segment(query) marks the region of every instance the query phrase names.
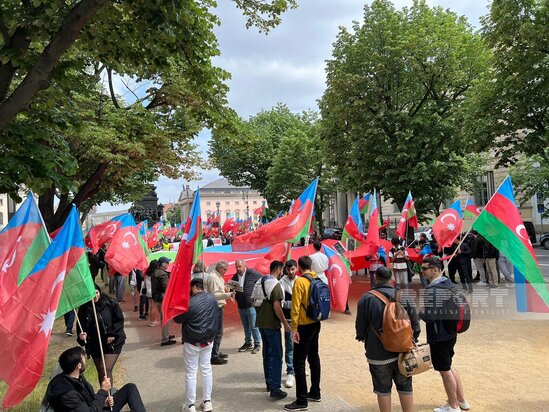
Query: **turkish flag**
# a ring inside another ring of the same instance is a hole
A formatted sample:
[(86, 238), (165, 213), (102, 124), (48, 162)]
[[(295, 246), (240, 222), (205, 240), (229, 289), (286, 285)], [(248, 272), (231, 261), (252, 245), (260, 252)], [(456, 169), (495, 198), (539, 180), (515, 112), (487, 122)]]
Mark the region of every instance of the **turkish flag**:
[(432, 228), (434, 236), (439, 246), (439, 251), (446, 247), (451, 246), (455, 240), (461, 233), (463, 225), (463, 218), (459, 202), (458, 200), (440, 214), (435, 221)]
[(116, 232), (113, 238), (105, 256), (105, 260), (108, 264), (110, 269), (119, 273), (125, 277), (134, 269), (146, 270), (149, 265), (142, 247), (139, 241), (139, 234), (138, 229), (131, 215), (127, 215), (122, 222), (121, 226)]
[(92, 247), (92, 253), (96, 254), (102, 246), (106, 243), (111, 241), (121, 224), (120, 220), (109, 220), (109, 221), (102, 223), (91, 228), (88, 233)]
[(347, 302), (350, 282), (349, 264), (346, 262), (346, 258), (343, 258), (333, 250), (325, 245), (323, 245), (323, 251), (328, 258), (328, 269), (326, 272), (331, 293), (332, 305), (332, 309), (338, 311), (345, 311)]

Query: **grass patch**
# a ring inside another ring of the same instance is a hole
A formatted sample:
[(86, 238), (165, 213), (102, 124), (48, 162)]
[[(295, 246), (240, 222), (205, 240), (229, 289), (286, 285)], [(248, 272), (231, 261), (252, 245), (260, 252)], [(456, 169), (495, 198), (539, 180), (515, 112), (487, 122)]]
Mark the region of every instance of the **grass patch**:
[[(38, 411), (51, 376), (52, 371), (57, 362), (60, 355), (64, 350), (79, 345), (76, 341), (76, 335), (69, 337), (65, 334), (65, 328), (63, 316), (55, 321), (53, 331), (45, 361), (44, 369), (41, 377), (36, 387), (20, 404), (9, 409), (5, 409), (0, 406), (0, 411), (21, 412)], [(98, 377), (96, 369), (92, 359), (88, 359), (87, 367), (85, 372), (85, 376), (88, 382), (93, 386), (95, 391), (99, 390)], [(125, 379), (125, 373), (118, 360), (113, 371), (113, 379), (117, 383), (117, 387), (121, 387)], [(5, 382), (0, 381), (0, 402), (4, 399), (8, 386)]]

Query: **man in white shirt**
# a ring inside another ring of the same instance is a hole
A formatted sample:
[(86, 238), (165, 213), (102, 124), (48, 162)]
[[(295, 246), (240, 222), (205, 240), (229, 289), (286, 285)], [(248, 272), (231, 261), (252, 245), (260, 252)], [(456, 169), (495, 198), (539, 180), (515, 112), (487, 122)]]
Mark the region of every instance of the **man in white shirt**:
[(312, 261), (311, 270), (316, 273), (317, 277), (323, 281), (324, 283), (328, 284), (328, 280), (324, 272), (328, 269), (328, 262), (329, 262), (328, 258), (324, 253), (320, 252), (322, 246), (320, 242), (316, 241), (312, 244), (316, 252), (310, 256)]

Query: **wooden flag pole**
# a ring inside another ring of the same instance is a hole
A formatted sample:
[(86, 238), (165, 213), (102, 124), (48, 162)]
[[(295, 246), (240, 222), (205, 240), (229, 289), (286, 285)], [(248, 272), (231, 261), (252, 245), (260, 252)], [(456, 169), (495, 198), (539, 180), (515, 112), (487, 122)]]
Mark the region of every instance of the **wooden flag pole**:
[[(94, 315), (97, 331), (98, 335), (98, 339), (100, 350), (102, 361), (104, 372), (104, 378), (108, 378), (107, 374), (106, 365), (103, 348), (100, 329), (99, 330), (98, 320), (95, 303), (95, 299), (92, 299), (92, 304)], [(111, 396), (111, 389), (110, 388), (107, 395)], [(110, 407), (111, 412), (112, 411), (112, 407)], [(112, 382), (109, 383), (112, 385)]]
[(442, 276), (444, 276), (447, 269), (450, 263), (457, 253), (458, 252), (461, 245), (466, 238), (468, 236), (472, 229), (472, 226), (465, 234), (460, 241), (457, 246), (453, 253), (448, 260), (448, 264), (444, 269), (442, 272)]

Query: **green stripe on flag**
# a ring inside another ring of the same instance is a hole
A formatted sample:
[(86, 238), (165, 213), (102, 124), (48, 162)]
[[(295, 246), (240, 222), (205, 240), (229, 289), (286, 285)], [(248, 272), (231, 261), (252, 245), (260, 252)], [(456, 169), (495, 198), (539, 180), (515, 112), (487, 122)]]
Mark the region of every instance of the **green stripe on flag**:
[(95, 289), (92, 277), (89, 269), (88, 260), (84, 252), (75, 265), (65, 277), (63, 287), (56, 314), (56, 318), (57, 318), (91, 300), (95, 295)]
[(18, 282), (18, 287), (28, 275), (38, 262), (48, 247), (50, 243), (50, 239), (48, 234), (44, 227), (42, 226), (30, 246), (27, 250), (22, 263), (19, 273)]
[(524, 277), (532, 286), (545, 303), (549, 306), (549, 291), (545, 283), (540, 269), (536, 261), (529, 251), (517, 235), (495, 216), (484, 210), (478, 217), (472, 228), (476, 230), (487, 240), (491, 243), (522, 273)]

